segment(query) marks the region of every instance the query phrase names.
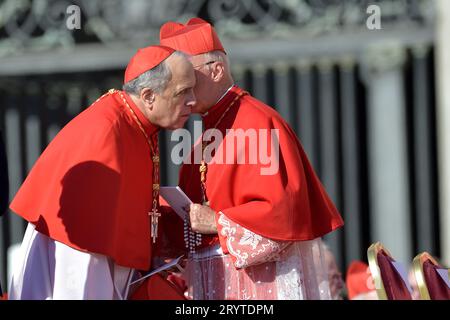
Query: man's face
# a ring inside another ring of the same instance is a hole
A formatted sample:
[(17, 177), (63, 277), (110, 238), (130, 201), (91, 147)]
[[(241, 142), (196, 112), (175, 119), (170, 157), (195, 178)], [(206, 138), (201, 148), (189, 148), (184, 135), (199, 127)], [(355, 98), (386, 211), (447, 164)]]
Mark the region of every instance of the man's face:
[(185, 57), (173, 55), (166, 60), (172, 73), (172, 77), (163, 92), (155, 94), (154, 111), (154, 115), (157, 123), (160, 127), (173, 130), (183, 127), (196, 103), (196, 99), (193, 88), (194, 88), (196, 81), (193, 66)]
[(196, 106), (192, 108), (192, 113), (199, 113), (204, 114), (216, 101), (212, 100), (214, 97), (210, 90), (211, 86), (215, 85), (214, 81), (211, 78), (211, 70), (212, 66), (216, 61), (209, 59), (207, 55), (203, 54), (198, 55), (189, 57), (191, 61), (195, 71), (196, 83), (194, 90), (196, 96), (198, 100)]

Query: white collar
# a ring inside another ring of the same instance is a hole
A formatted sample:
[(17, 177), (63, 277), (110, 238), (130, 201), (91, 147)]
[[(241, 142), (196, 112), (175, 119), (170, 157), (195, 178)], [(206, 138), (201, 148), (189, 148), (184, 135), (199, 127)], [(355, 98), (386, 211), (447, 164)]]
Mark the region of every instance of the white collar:
[(234, 85), (233, 83), (225, 92), (218, 100), (216, 103), (216, 104), (220, 102), (220, 100), (222, 100), (225, 96), (232, 88)]
[[(215, 104), (216, 106), (226, 95), (234, 86), (234, 84), (232, 84), (224, 93), (218, 100)], [(208, 111), (203, 114), (202, 115), (202, 116), (206, 116), (207, 115), (209, 111)]]

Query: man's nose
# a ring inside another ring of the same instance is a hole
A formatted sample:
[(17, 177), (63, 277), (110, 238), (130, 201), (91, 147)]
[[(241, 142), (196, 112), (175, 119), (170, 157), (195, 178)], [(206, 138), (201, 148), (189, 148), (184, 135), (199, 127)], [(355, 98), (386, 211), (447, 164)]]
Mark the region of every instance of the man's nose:
[(197, 102), (196, 97), (193, 91), (192, 89), (192, 91), (187, 100), (187, 101), (186, 105), (192, 108), (193, 107), (195, 106)]

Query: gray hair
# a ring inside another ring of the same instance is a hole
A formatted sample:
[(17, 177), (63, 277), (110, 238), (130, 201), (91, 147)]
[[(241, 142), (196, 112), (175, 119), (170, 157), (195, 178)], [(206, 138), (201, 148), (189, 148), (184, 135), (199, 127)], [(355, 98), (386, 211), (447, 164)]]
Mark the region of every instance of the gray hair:
[(207, 59), (213, 61), (219, 61), (223, 63), (226, 67), (228, 73), (231, 74), (230, 69), (230, 64), (228, 56), (223, 52), (219, 50), (215, 50), (215, 51), (208, 52), (204, 54)]
[[(145, 72), (136, 78), (128, 82), (123, 85), (123, 89), (126, 93), (135, 95), (139, 95), (142, 89), (149, 88), (156, 93), (160, 93), (164, 90), (171, 79), (172, 75), (166, 59), (155, 67)], [(187, 59), (187, 56), (183, 53), (179, 51), (175, 51), (172, 55), (181, 56)]]

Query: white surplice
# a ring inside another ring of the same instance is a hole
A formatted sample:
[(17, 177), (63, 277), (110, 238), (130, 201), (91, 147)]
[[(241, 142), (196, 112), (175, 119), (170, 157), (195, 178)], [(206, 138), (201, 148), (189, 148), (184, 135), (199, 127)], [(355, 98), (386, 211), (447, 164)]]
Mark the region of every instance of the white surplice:
[[(185, 274), (189, 290), (189, 298), (196, 300), (327, 300), (331, 299), (324, 249), (320, 238), (307, 241), (278, 241), (269, 239), (254, 233), (229, 219), (221, 212), (218, 224), (222, 246), (218, 245), (205, 248), (196, 252), (189, 258)], [(223, 246), (227, 248), (228, 254), (223, 253)]]
[(109, 258), (103, 255), (83, 252), (72, 248), (60, 242), (54, 240), (35, 230), (35, 226), (29, 222), (14, 269), (7, 296), (11, 300), (45, 300), (58, 299), (79, 300), (84, 299), (115, 300), (127, 299), (129, 283), (134, 273), (132, 269), (117, 265)]

